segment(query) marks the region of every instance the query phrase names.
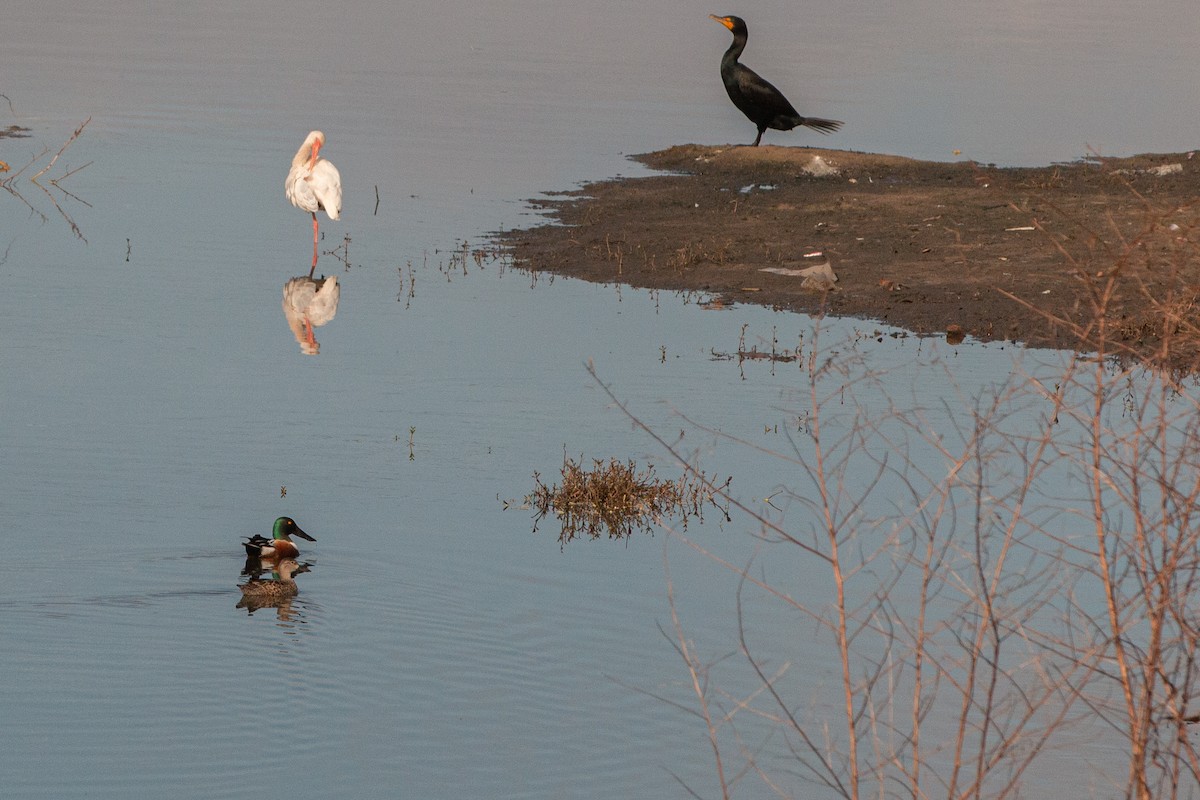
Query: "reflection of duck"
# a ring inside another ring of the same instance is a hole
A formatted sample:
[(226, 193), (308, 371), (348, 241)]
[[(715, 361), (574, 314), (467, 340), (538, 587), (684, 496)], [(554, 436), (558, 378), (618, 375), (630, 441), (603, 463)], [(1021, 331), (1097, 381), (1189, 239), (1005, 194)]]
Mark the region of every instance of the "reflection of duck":
[(339, 220), (342, 203), (342, 195), (339, 172), (329, 161), (318, 156), (319, 151), (326, 141), (323, 132), (311, 131), (295, 155), (285, 182), (285, 195), (294, 206), (312, 214), (314, 237), (311, 276), (315, 270), (318, 256), (318, 224), (316, 214), (317, 210), (325, 210), (330, 219)]
[(315, 538), (305, 532), (289, 517), (280, 517), (274, 522), (272, 539), (267, 539), (260, 535), (249, 537), (244, 543), (247, 555), (251, 557), (270, 560), (275, 559), (293, 559), (299, 555), (299, 548), (291, 541), (290, 536), (295, 535), (306, 540), (316, 542)]
[(265, 607), (277, 606), (298, 594), (298, 588), (293, 576), (309, 570), (310, 564), (299, 565), (295, 560), (286, 559), (277, 563), (274, 574), (278, 577), (270, 579), (251, 579), (238, 587), (242, 593), (242, 598), (236, 607), (254, 610)]
[(757, 136), (752, 146), (758, 146), (766, 128), (788, 131), (798, 126), (809, 127), (823, 133), (834, 132), (843, 124), (839, 121), (801, 116), (779, 90), (752, 70), (738, 61), (747, 44), (748, 30), (745, 22), (738, 16), (709, 16), (729, 29), (733, 35), (733, 42), (723, 56), (720, 69), (722, 80), (731, 100), (757, 127)]
[(313, 355), (319, 354), (320, 344), (316, 342), (313, 329), (326, 324), (334, 318), (340, 299), (340, 286), (335, 275), (317, 280), (304, 276), (288, 279), (284, 286), (282, 306), (288, 323), (303, 353)]

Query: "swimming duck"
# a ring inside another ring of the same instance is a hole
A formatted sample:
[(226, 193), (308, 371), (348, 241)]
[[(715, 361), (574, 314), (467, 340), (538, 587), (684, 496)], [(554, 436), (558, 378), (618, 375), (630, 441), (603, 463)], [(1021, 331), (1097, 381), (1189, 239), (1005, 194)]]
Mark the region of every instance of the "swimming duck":
[(291, 541), (290, 536), (295, 535), (306, 540), (316, 542), (315, 538), (304, 532), (291, 517), (278, 517), (274, 524), (272, 539), (257, 535), (247, 538), (244, 544), (247, 555), (255, 558), (272, 560), (283, 558), (296, 558), (299, 554), (299, 548)]
[(271, 579), (253, 579), (238, 586), (244, 597), (237, 607), (253, 606), (257, 608), (266, 606), (272, 603), (294, 597), (299, 592), (293, 576), (308, 571), (309, 564), (301, 565), (290, 558), (278, 562), (274, 574), (279, 577)]

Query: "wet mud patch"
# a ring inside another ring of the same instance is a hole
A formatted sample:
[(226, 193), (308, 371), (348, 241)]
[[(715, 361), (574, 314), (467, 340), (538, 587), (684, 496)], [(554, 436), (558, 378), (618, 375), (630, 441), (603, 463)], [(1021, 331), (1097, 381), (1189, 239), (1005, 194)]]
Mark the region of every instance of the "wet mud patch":
[[(1003, 168), (971, 162), (943, 163), (853, 152), (784, 147), (710, 147), (686, 145), (635, 157), (663, 174), (599, 182), (531, 203), (548, 215), (546, 225), (496, 235), (520, 267), (608, 283), (705, 293), (722, 305), (743, 302), (808, 313), (821, 312), (872, 319), (918, 333), (1017, 341), (1033, 345), (1153, 356), (1169, 343), (1173, 365), (1194, 363), (1200, 339), (1191, 311), (1200, 299), (1200, 259), (1195, 243), (1199, 233), (1200, 160), (1187, 153), (1092, 159), (1037, 168)], [(837, 282), (805, 280), (807, 269), (827, 260)]]

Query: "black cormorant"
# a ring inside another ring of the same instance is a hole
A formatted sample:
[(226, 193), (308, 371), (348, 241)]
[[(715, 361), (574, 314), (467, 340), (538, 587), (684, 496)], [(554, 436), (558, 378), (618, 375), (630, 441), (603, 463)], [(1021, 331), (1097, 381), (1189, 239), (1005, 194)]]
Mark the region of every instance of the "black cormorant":
[(720, 71), (723, 83), (731, 100), (757, 127), (757, 136), (752, 146), (758, 146), (764, 131), (769, 128), (786, 131), (801, 125), (825, 133), (834, 132), (843, 124), (839, 121), (800, 116), (779, 90), (752, 70), (737, 61), (747, 45), (748, 31), (745, 22), (738, 16), (709, 16), (727, 27), (733, 34), (733, 42), (722, 58)]

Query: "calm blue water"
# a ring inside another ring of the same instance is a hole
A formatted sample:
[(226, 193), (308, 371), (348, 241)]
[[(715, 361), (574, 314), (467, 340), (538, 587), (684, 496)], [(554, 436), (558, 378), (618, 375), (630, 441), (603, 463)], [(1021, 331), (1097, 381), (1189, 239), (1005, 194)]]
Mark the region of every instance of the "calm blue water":
[[(167, 792), (176, 797), (564, 797), (683, 796), (673, 773), (704, 794), (716, 792), (704, 724), (670, 703), (692, 704), (686, 671), (657, 624), (670, 628), (663, 536), (559, 548), (550, 525), (532, 535), (530, 511), (502, 508), (557, 472), (563, 457), (635, 459), (675, 475), (667, 454), (623, 415), (585, 371), (586, 361), (641, 418), (721, 477), (754, 509), (791, 480), (776, 461), (688, 424), (678, 413), (761, 447), (784, 449), (806, 408), (800, 366), (714, 360), (739, 344), (812, 342), (812, 321), (747, 307), (707, 312), (685, 298), (529, 276), (451, 255), (496, 230), (532, 223), (523, 199), (608, 175), (641, 173), (624, 155), (686, 142), (748, 142), (754, 133), (725, 99), (716, 68), (729, 36), (706, 15), (734, 10), (751, 20), (750, 64), (785, 86), (802, 110), (847, 121), (845, 132), (820, 144), (933, 158), (1040, 164), (1076, 156), (1184, 149), (1193, 143), (1197, 57), (1188, 25), (1142, 26), (1149, 12), (1119, 4), (963, 7), (943, 2), (888, 9), (865, 3), (816, 5), (800, 18), (781, 1), (740, 10), (626, 3), (259, 4), (253, 11), (214, 1), (167, 7), (20, 1), (8, 5), (0, 31), (0, 124), (32, 128), (31, 139), (0, 139), (0, 160), (39, 170), (86, 118), (92, 120), (51, 171), (82, 202), (54, 193), (82, 239), (43, 192), (22, 179), (19, 197), (0, 192), (0, 485), (0, 633), (0, 765), (6, 796), (122, 798)], [(279, 306), (284, 282), (309, 270), (310, 219), (283, 200), (283, 175), (306, 132), (319, 126), (346, 188), (344, 219), (323, 220), (321, 272), (337, 273), (343, 290), (336, 319), (316, 331), (320, 355), (304, 356)], [(874, 325), (831, 324), (824, 341), (887, 369), (897, 396), (937, 405), (944, 386), (919, 371), (936, 358), (967, 394), (1009, 372), (1013, 349), (859, 337)], [(241, 537), (262, 532), (287, 513), (319, 540), (303, 549), (314, 566), (287, 612), (237, 610)], [(736, 580), (687, 548), (670, 543), (670, 578), (685, 626), (710, 660), (736, 649)], [(753, 523), (715, 524), (715, 516), (691, 535), (739, 565), (756, 553)], [(806, 699), (836, 677), (831, 664), (800, 655)], [(762, 624), (775, 641), (807, 640), (813, 631), (786, 619)], [(1191, 19), (1190, 6), (1162, 3), (1164, 19)], [(813, 143), (811, 135), (767, 134), (773, 144)]]

